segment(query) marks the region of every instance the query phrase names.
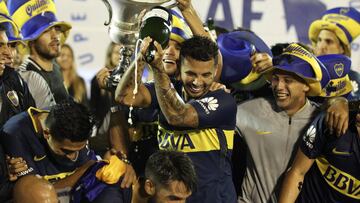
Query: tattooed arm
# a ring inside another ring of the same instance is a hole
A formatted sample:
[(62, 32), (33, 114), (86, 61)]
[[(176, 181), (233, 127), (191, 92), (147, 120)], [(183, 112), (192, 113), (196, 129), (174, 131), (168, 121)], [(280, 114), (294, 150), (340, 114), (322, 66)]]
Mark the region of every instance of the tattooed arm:
[(158, 69), (154, 69), (154, 73), (155, 85), (156, 94), (160, 108), (166, 119), (168, 123), (175, 126), (188, 127), (198, 127), (199, 123), (198, 115), (195, 109), (192, 105), (185, 103), (172, 86), (171, 82), (168, 75), (167, 75), (162, 67)]
[(296, 156), (291, 168), (290, 169), (287, 173), (283, 183), (280, 195), (279, 203), (284, 203), (295, 202), (301, 190), (303, 184), (304, 178), (304, 177), (307, 172), (311, 167), (314, 162), (315, 159), (310, 159), (299, 149)]
[(138, 91), (135, 97), (135, 99), (133, 98), (134, 94), (133, 92), (135, 88), (135, 61), (132, 63), (121, 79), (116, 89), (115, 94), (115, 100), (120, 103), (128, 106), (132, 105), (136, 107), (146, 107), (150, 105), (151, 101), (151, 96), (148, 90), (144, 85), (141, 80), (144, 69), (145, 61), (144, 63), (143, 58), (141, 54), (139, 54), (139, 56), (137, 60), (138, 62), (137, 79), (137, 83)]
[[(164, 69), (162, 61), (163, 51), (159, 43), (158, 44), (155, 40), (154, 44), (157, 50), (154, 59), (150, 65), (154, 73), (155, 89), (157, 101), (159, 105), (161, 110), (165, 117), (168, 123), (175, 126), (190, 127), (197, 127), (199, 123), (198, 115), (195, 109), (192, 105), (184, 103), (184, 102), (173, 87), (169, 77), (166, 73)], [(147, 48), (149, 44), (152, 40), (150, 37), (146, 37), (143, 42), (144, 45), (142, 49), (142, 53), (145, 53)]]

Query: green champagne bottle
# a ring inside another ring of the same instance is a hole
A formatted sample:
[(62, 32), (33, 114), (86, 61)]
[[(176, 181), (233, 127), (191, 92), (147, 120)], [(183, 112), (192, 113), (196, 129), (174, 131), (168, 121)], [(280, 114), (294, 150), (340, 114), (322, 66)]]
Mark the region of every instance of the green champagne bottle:
[[(147, 12), (143, 18), (139, 33), (139, 37), (142, 39), (149, 36), (154, 40), (161, 44), (162, 48), (165, 48), (168, 44), (170, 38), (171, 30), (172, 16), (169, 11), (165, 7), (157, 6), (152, 8), (149, 12)], [(154, 58), (156, 48), (152, 42), (149, 46), (148, 50), (147, 50), (145, 58), (146, 62), (151, 63)]]

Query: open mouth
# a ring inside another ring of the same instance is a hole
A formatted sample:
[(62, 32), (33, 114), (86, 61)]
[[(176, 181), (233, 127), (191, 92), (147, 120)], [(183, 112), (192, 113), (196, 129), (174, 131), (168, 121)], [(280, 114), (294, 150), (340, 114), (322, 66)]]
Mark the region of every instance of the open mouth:
[(52, 47), (56, 47), (60, 46), (60, 43), (58, 41), (54, 41), (50, 43), (51, 48)]
[(276, 92), (275, 97), (279, 100), (284, 100), (288, 98), (289, 96), (289, 94), (288, 93), (280, 92)]
[(170, 59), (163, 59), (163, 62), (169, 64), (176, 64), (176, 60)]
[(197, 94), (202, 92), (203, 88), (200, 86), (190, 85), (188, 86), (190, 91), (193, 93)]

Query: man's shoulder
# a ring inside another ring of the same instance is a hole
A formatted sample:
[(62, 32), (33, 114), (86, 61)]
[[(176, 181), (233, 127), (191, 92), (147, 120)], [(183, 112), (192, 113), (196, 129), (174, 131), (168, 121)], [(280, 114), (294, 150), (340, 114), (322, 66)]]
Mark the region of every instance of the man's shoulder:
[(12, 85), (10, 86), (17, 85), (18, 85), (22, 79), (21, 78), (19, 73), (12, 68), (7, 66), (6, 66), (3, 76), (3, 78), (2, 76), (4, 82), (8, 82), (8, 84)]
[(236, 112), (236, 102), (233, 96), (230, 94), (221, 89), (220, 90), (212, 91), (207, 93), (203, 96), (200, 98), (194, 100), (198, 103), (205, 104), (209, 107), (212, 106), (216, 106), (216, 110), (218, 107), (222, 107), (219, 109), (225, 110), (224, 108), (228, 109), (231, 108)]
[(200, 99), (208, 97), (212, 97), (223, 98), (225, 100), (233, 101), (236, 104), (235, 98), (229, 93), (226, 92), (222, 89), (218, 89), (220, 90), (210, 91), (208, 92)]
[(41, 70), (40, 66), (35, 63), (32, 59), (28, 58), (26, 59), (25, 59), (21, 65), (20, 65), (18, 69), (20, 73), (21, 72), (28, 71), (33, 69), (36, 68), (40, 70)]
[(4, 132), (8, 134), (21, 134), (21, 132), (26, 131), (30, 129), (32, 130), (32, 126), (30, 126), (30, 119), (29, 115), (26, 111), (24, 112), (23, 112), (13, 116), (3, 125), (2, 130)]

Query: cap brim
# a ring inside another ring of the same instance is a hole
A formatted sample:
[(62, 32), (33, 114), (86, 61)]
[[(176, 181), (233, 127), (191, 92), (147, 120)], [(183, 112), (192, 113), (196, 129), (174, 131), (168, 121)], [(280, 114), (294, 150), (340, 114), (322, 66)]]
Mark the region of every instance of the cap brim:
[(55, 26), (59, 26), (61, 31), (64, 35), (65, 40), (66, 39), (68, 35), (71, 28), (72, 28), (71, 24), (63, 21), (54, 21), (56, 22), (47, 23), (42, 26), (35, 32), (28, 36), (23, 38), (24, 41), (31, 41), (36, 39), (43, 33), (50, 28)]
[(264, 75), (267, 80), (267, 81), (271, 83), (271, 79), (274, 71), (278, 69), (292, 74), (298, 76), (298, 77), (303, 79), (307, 84), (310, 87), (308, 93), (307, 91), (307, 96), (319, 96), (321, 92), (322, 87), (320, 82), (313, 78), (309, 78), (302, 75), (296, 72), (293, 72), (289, 70), (290, 65), (285, 67), (279, 66), (274, 66), (272, 70), (267, 71)]
[(241, 82), (236, 82), (231, 84), (231, 86), (237, 90), (244, 91), (253, 91), (257, 90), (261, 88), (265, 85), (267, 84), (267, 80), (264, 75), (260, 75), (259, 77), (254, 80), (250, 83), (245, 83), (245, 84)]
[[(9, 38), (17, 38), (16, 36), (20, 35), (19, 34), (19, 30), (17, 26), (9, 17), (4, 15), (0, 13), (0, 23), (8, 23), (10, 24), (12, 28), (11, 28), (13, 32), (12, 34), (16, 35), (14, 36), (6, 36)], [(21, 39), (20, 37), (19, 39)]]

